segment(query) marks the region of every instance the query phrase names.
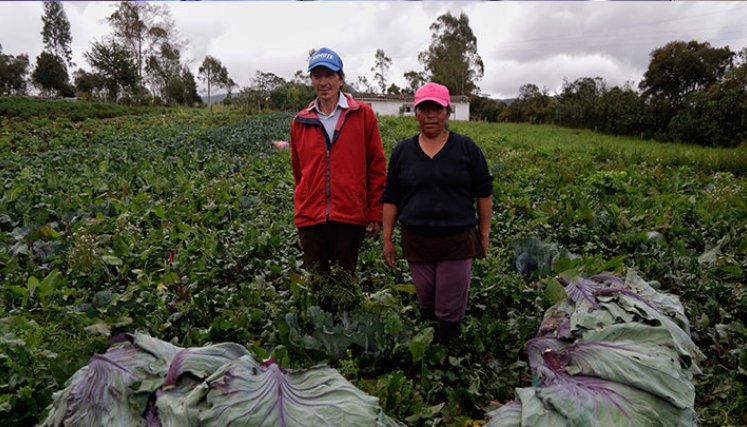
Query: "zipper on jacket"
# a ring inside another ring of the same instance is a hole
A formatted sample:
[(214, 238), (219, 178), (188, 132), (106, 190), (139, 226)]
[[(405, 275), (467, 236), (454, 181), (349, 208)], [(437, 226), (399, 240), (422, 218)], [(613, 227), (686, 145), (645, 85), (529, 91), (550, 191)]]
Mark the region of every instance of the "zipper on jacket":
[(326, 172), (325, 183), (326, 203), (325, 218), (325, 222), (329, 222), (330, 213), (331, 209), (331, 147), (332, 143), (323, 125), (319, 123), (320, 128), (323, 135), (325, 139), (326, 157)]
[(326, 206), (325, 221), (328, 222), (330, 214), (331, 206), (331, 151), (330, 153), (331, 147), (328, 146), (326, 150), (326, 199)]

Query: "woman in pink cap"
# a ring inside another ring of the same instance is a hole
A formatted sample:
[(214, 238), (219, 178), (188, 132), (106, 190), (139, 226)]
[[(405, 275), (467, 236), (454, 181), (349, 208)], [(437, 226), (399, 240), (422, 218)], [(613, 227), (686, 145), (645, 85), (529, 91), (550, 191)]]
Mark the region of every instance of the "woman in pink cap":
[(414, 105), (420, 133), (398, 143), (392, 152), (388, 168), (386, 185), (383, 197), (383, 251), (385, 262), (392, 267), (396, 267), (396, 253), (392, 240), (394, 225), (397, 219), (401, 226), (402, 250), (411, 272), (423, 318), (438, 320), (437, 340), (445, 345), (460, 335), (462, 321), (466, 310), (473, 258), (487, 255), (492, 207), (493, 180), (482, 152), (473, 140), (466, 136), (448, 130), (446, 126), (450, 111), (450, 93), (445, 86), (435, 83), (428, 83), (416, 91)]

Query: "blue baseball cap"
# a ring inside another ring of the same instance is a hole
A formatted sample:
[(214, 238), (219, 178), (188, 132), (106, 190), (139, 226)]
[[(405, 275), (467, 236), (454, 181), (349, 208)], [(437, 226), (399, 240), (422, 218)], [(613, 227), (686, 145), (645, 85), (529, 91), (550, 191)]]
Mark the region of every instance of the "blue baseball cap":
[(329, 69), (335, 73), (343, 69), (343, 62), (337, 53), (330, 49), (323, 47), (316, 51), (309, 60), (308, 71), (311, 71), (314, 67), (322, 66)]

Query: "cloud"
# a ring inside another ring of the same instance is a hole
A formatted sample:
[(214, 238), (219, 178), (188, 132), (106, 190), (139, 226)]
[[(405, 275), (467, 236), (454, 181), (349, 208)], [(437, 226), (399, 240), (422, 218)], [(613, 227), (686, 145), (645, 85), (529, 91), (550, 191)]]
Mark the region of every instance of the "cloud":
[(627, 66), (612, 56), (600, 54), (579, 55), (560, 54), (527, 62), (520, 62), (513, 60), (508, 60), (496, 62), (497, 72), (484, 79), (484, 84), (497, 90), (496, 97), (501, 98), (515, 97), (520, 86), (531, 83), (536, 85), (541, 89), (546, 89), (550, 95), (559, 93), (562, 89), (564, 81), (571, 82), (583, 77), (602, 77), (609, 87), (616, 86), (623, 86), (628, 82), (637, 84), (636, 79), (643, 74), (641, 70)]
[[(442, 1), (400, 2), (241, 2), (166, 2), (181, 35), (189, 42), (183, 53), (194, 74), (206, 55), (215, 56), (226, 66), (231, 77), (241, 86), (247, 86), (258, 69), (290, 79), (297, 70), (304, 70), (309, 49), (327, 46), (337, 50), (343, 58), (349, 82), (364, 74), (371, 82), (375, 51), (380, 48), (393, 60), (387, 79), (401, 86), (405, 84), (403, 74), (409, 70), (422, 71), (417, 55), (429, 46), (431, 38), (430, 24), (447, 11), (456, 16), (464, 12), (469, 18), (485, 68), (485, 76), (478, 84), (484, 94), (504, 98), (515, 96), (522, 84), (531, 82), (552, 91), (562, 86), (562, 80), (600, 75), (610, 85), (624, 84), (628, 80), (639, 81), (648, 65), (651, 51), (673, 40), (709, 41), (715, 47), (727, 45), (735, 52), (747, 46), (747, 6), (737, 2), (446, 2)], [(41, 32), (42, 2), (0, 2), (0, 40), (5, 54), (27, 53), (33, 62), (42, 49)], [(105, 20), (117, 5), (112, 2), (64, 2), (64, 6), (71, 24), (73, 59), (80, 67), (89, 68), (83, 56), (93, 40), (101, 40), (112, 32)]]

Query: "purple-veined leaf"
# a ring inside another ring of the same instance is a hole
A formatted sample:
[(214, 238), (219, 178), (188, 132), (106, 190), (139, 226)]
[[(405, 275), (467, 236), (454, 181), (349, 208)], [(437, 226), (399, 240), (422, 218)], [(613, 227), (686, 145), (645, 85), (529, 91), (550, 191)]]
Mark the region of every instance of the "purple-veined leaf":
[[(545, 353), (548, 351), (552, 351), (555, 355), (559, 355), (561, 350), (567, 345), (561, 341), (551, 336), (545, 336), (541, 337), (536, 337), (528, 341), (526, 345), (529, 362), (531, 369), (535, 371), (543, 366), (547, 366), (547, 362), (545, 359)], [(561, 369), (565, 366), (562, 360), (552, 360), (552, 362), (563, 366), (556, 366), (555, 369)]]
[(574, 375), (578, 374), (596, 377), (628, 385), (653, 394), (668, 401), (680, 409), (694, 406), (695, 392), (690, 372), (681, 368), (671, 335), (665, 328), (633, 323), (626, 323), (586, 332), (582, 340), (564, 347), (561, 352), (566, 362), (564, 369), (567, 373)]
[(203, 379), (207, 377), (220, 367), (225, 364), (243, 356), (249, 355), (249, 352), (241, 345), (234, 343), (223, 343), (204, 347), (183, 349), (176, 354), (171, 362), (168, 372), (163, 385), (168, 386), (175, 385), (179, 377), (188, 372), (198, 378)]
[(537, 336), (551, 335), (561, 339), (570, 338), (570, 318), (575, 309), (575, 307), (566, 300), (563, 300), (546, 311)]
[[(557, 372), (544, 367), (540, 369), (542, 387), (535, 388), (537, 395), (546, 408), (551, 408), (567, 420), (569, 426), (650, 426), (654, 427), (679, 426), (695, 426), (694, 413), (691, 408), (680, 409), (653, 395), (623, 384), (594, 377), (577, 375), (573, 376), (562, 371)], [(522, 411), (526, 412), (528, 408), (524, 407)]]
[(581, 278), (577, 278), (565, 285), (565, 290), (570, 299), (577, 304), (585, 303), (592, 307), (597, 307), (597, 302), (595, 298), (595, 292), (603, 287), (603, 285), (597, 282), (587, 279)]
[(598, 274), (590, 277), (590, 279), (596, 282), (604, 284), (605, 282), (616, 287), (623, 287), (625, 282), (620, 278), (611, 274)]
[(660, 326), (666, 329), (671, 335), (675, 348), (679, 355), (679, 360), (683, 368), (691, 370), (693, 374), (698, 374), (701, 372), (697, 365), (705, 357), (692, 340), (688, 332), (684, 330), (667, 315), (662, 313), (650, 305), (642, 303), (639, 298), (634, 298), (625, 294), (619, 294), (615, 305), (631, 313), (635, 313), (643, 319), (643, 323), (655, 326)]
[[(127, 334), (116, 341), (124, 340), (125, 344), (111, 348), (106, 353), (93, 356), (88, 365), (78, 370), (68, 382), (66, 388), (55, 394), (53, 403), (47, 418), (42, 425), (51, 427), (66, 426), (138, 426), (145, 425), (145, 420), (142, 415), (146, 408), (136, 404), (137, 400), (133, 398), (135, 392), (131, 387), (136, 383), (145, 384), (146, 388), (152, 386), (152, 380), (158, 380), (158, 386), (162, 377), (166, 376), (167, 364), (180, 348), (142, 334)], [(148, 393), (153, 390), (143, 390)]]
[(199, 414), (200, 426), (271, 426), (276, 427), (299, 426), (388, 426), (397, 424), (385, 416), (378, 405), (378, 399), (368, 395), (356, 388), (333, 369), (321, 366), (302, 371), (285, 372), (274, 363), (257, 369), (251, 358), (243, 357), (217, 370), (206, 382), (208, 389), (205, 398), (208, 407)]

